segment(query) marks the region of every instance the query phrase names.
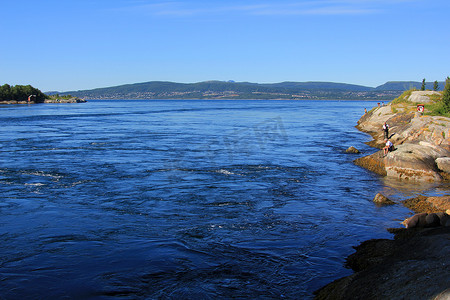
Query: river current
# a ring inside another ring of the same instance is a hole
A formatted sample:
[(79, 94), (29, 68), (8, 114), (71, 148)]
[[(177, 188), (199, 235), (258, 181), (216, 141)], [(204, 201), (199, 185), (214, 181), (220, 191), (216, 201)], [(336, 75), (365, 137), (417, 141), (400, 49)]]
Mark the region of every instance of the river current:
[(354, 127), (365, 108), (369, 109), (377, 103), (356, 101), (93, 101), (83, 104), (0, 105), (0, 299), (112, 299), (208, 299), (227, 298), (268, 299), (310, 299), (313, 291), (334, 280), (352, 272), (344, 267), (346, 257), (354, 251), (352, 247), (367, 239), (392, 237), (385, 228), (399, 226), (399, 222), (410, 213), (403, 206), (377, 207), (371, 202), (376, 193), (381, 192), (395, 198), (405, 197), (405, 190), (389, 185), (378, 176), (351, 163), (358, 155), (344, 154), (345, 149), (353, 145), (366, 155), (375, 151), (364, 144), (371, 138)]

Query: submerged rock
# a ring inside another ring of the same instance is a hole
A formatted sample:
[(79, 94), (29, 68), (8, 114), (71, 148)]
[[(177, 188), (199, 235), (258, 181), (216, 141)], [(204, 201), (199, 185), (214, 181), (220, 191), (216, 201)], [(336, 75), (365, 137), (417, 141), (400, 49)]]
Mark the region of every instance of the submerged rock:
[(380, 193), (379, 193), (374, 197), (373, 202), (376, 203), (378, 205), (392, 205), (396, 203), (389, 199), (385, 196)]
[(352, 146), (350, 147), (345, 151), (346, 153), (355, 154), (359, 154), (360, 152), (359, 150)]

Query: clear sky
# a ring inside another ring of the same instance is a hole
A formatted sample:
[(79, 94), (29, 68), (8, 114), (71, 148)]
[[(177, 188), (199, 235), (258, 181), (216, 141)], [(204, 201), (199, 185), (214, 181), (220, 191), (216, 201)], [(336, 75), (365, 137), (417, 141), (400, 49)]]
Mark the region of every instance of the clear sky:
[(0, 84), (30, 84), (44, 91), (67, 91), (157, 80), (189, 83), (210, 80), (229, 80), (268, 83), (287, 81), (329, 81), (376, 86), (392, 80), (441, 81), (450, 75), (450, 32), (448, 28), (450, 1), (444, 0), (320, 0), (312, 1), (274, 0), (258, 1), (236, 0), (221, 1), (215, 0), (170, 0), (3, 0), (0, 6)]

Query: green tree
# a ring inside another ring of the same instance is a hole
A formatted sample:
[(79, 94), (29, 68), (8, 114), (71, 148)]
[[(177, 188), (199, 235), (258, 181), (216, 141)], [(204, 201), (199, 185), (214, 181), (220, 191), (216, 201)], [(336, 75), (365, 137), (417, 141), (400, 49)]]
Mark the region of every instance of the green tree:
[(38, 89), (35, 88), (30, 85), (25, 86), (21, 85), (11, 86), (7, 84), (3, 84), (5, 85), (0, 86), (0, 101), (16, 100), (17, 101), (27, 101), (30, 95), (36, 95), (36, 102), (43, 102), (48, 97)]
[(435, 91), (437, 91), (439, 88), (439, 84), (437, 80), (434, 82), (433, 89)]
[(444, 89), (442, 101), (443, 101), (444, 107), (445, 112), (450, 112), (450, 77), (447, 77), (446, 82)]
[(11, 100), (11, 89), (10, 85), (6, 84), (0, 86), (0, 101), (5, 100)]
[(421, 91), (424, 91), (425, 90), (426, 82), (425, 77), (422, 81)]

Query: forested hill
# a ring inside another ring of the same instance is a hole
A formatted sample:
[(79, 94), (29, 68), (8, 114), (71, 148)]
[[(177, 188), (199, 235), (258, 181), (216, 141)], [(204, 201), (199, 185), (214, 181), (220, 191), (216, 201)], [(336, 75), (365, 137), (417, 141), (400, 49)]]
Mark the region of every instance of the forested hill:
[[(111, 87), (94, 89), (90, 90), (61, 92), (58, 94), (63, 95), (69, 94), (73, 96), (89, 99), (351, 99), (358, 99), (391, 100), (399, 95), (405, 90), (404, 86), (420, 88), (421, 82), (388, 82), (381, 86), (375, 88), (358, 85), (328, 82), (287, 82), (267, 84), (262, 84), (246, 82), (220, 81), (208, 81), (196, 83), (179, 83), (159, 81), (152, 81), (143, 83), (129, 84)], [(58, 92), (47, 92), (50, 94)]]

